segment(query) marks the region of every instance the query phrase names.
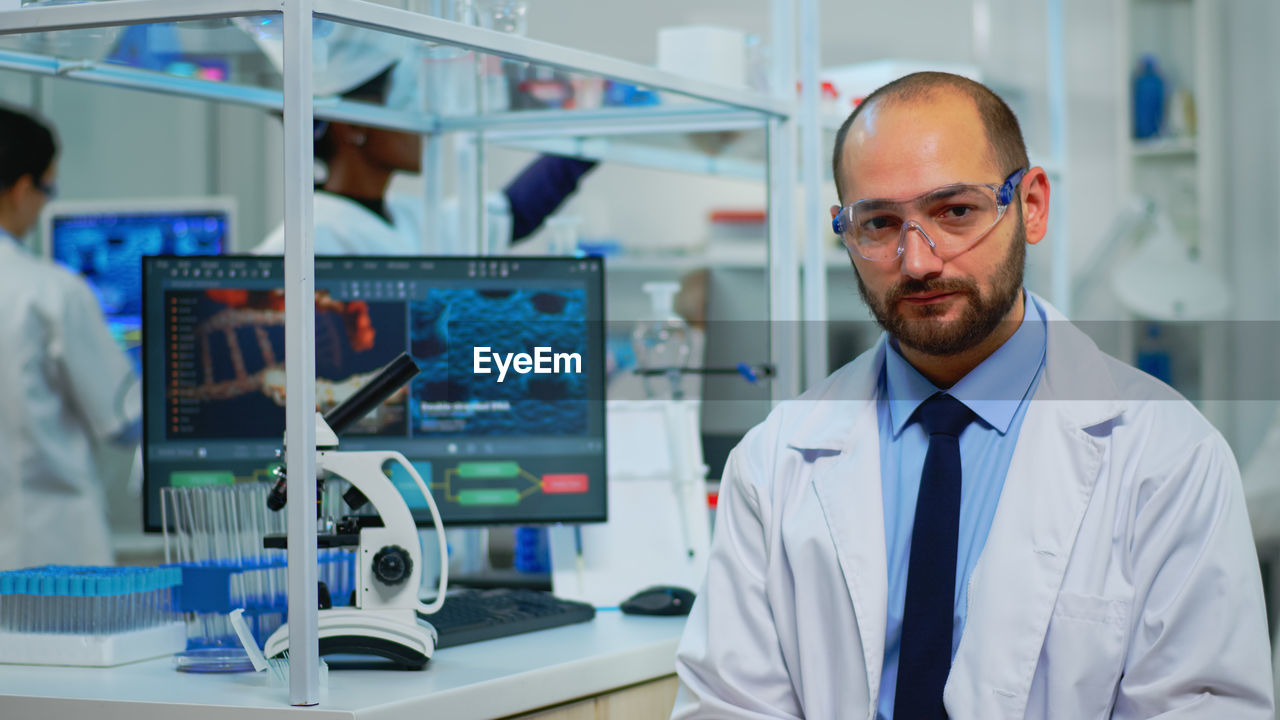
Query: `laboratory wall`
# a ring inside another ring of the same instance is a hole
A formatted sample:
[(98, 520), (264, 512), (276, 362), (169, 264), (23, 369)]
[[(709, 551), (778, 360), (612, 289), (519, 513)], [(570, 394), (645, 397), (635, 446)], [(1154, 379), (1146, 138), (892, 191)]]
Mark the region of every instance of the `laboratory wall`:
[(1280, 92), (1280, 78), (1274, 69), (1280, 66), (1280, 51), (1273, 40), (1280, 25), (1280, 6), (1270, 0), (1235, 0), (1229, 4), (1223, 46), (1226, 50), (1225, 90), (1227, 111), (1225, 118), (1228, 203), (1224, 229), (1228, 239), (1228, 270), (1231, 283), (1239, 292), (1230, 316), (1239, 321), (1234, 333), (1237, 343), (1231, 355), (1232, 396), (1241, 400), (1234, 404), (1229, 435), (1243, 466), (1252, 457), (1272, 423), (1280, 420), (1280, 395), (1280, 285), (1275, 281), (1280, 274), (1280, 203)]

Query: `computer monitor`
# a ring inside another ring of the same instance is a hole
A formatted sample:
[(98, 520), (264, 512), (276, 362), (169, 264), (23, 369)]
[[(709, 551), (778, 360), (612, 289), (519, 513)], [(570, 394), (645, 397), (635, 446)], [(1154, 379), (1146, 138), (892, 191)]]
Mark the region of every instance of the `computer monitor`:
[[(406, 455), (430, 487), (445, 523), (452, 526), (599, 522), (606, 519), (603, 261), (579, 258), (327, 257), (315, 259), (317, 405), (322, 412), (342, 401), (383, 366), (407, 350), (422, 370), (415, 379), (341, 436), (339, 450), (397, 450)], [(269, 480), (285, 430), (283, 261), (277, 257), (224, 256), (215, 258), (147, 257), (143, 262), (144, 521), (147, 531), (160, 530), (160, 488)], [(424, 500), (408, 474), (391, 465), (391, 476), (421, 526), (432, 522)]]
[(229, 250), (234, 216), (234, 201), (229, 198), (195, 198), (101, 201), (55, 201), (46, 205), (41, 218), (43, 248), (45, 255), (86, 278), (99, 299), (110, 330), (120, 345), (138, 362), (142, 305), (141, 257), (148, 255), (217, 255)]

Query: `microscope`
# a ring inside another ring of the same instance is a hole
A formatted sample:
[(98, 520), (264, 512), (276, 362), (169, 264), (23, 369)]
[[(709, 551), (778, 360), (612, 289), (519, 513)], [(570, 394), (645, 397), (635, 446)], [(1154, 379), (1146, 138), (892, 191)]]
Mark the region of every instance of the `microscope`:
[[(443, 605), (447, 586), (448, 556), (442, 521), (427, 484), (402, 454), (394, 451), (339, 452), (337, 435), (372, 410), (420, 372), (408, 354), (402, 354), (350, 397), (325, 415), (316, 414), (317, 484), (337, 476), (351, 485), (342, 499), (354, 512), (369, 504), (376, 512), (344, 516), (332, 530), (317, 535), (321, 547), (357, 547), (354, 598), (350, 607), (333, 607), (322, 591), (318, 616), (320, 654), (374, 655), (410, 670), (422, 669), (433, 654), (437, 638), (434, 627), (418, 618), (436, 612)], [(396, 462), (409, 474), (426, 500), (438, 538), (440, 573), (438, 592), (433, 602), (425, 605), (417, 598), (421, 574), (421, 552), (415, 522), (405, 501), (383, 469)], [(289, 634), (286, 623), (268, 638), (263, 653), (269, 658), (288, 652)], [(286, 469), (282, 469), (267, 503), (272, 510), (280, 510), (286, 503)], [(286, 547), (283, 535), (263, 539), (266, 547)]]

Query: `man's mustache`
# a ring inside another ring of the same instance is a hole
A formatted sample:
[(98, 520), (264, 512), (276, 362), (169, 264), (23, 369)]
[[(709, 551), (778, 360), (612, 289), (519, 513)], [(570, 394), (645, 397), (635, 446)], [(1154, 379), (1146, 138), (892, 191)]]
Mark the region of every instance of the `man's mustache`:
[(892, 304), (910, 295), (925, 293), (940, 293), (949, 292), (973, 295), (977, 293), (976, 283), (968, 280), (957, 278), (943, 278), (925, 279), (909, 278), (898, 284), (889, 291), (885, 299), (887, 304)]

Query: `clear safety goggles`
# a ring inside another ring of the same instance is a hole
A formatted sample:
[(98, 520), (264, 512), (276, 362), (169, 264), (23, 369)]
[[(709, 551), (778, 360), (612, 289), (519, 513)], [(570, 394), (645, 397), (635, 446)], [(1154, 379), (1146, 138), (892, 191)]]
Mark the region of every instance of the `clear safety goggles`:
[(968, 250), (989, 233), (1000, 220), (1011, 202), (1027, 169), (1020, 169), (1009, 176), (1001, 185), (981, 184), (956, 184), (939, 187), (907, 200), (865, 199), (841, 208), (832, 221), (832, 227), (849, 250), (870, 261), (882, 262), (895, 260), (904, 252), (908, 231), (916, 230), (941, 259), (947, 260)]

